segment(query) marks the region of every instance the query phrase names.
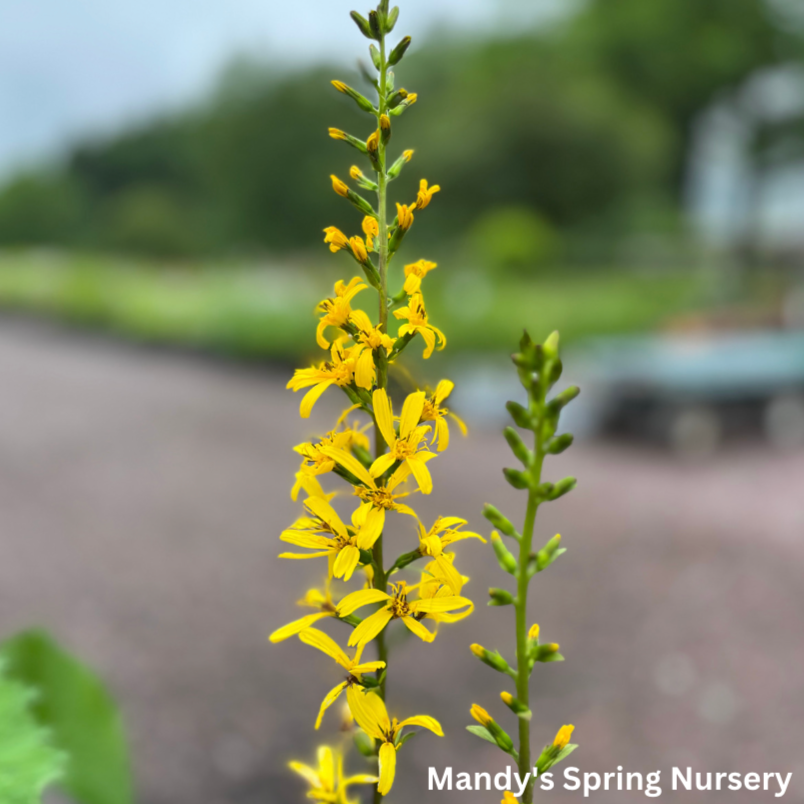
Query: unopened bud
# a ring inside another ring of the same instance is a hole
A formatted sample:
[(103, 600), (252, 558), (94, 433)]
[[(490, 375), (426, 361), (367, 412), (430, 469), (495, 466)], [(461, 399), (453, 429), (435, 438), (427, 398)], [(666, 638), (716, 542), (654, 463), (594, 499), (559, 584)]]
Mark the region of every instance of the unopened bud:
[(516, 559), (503, 543), (498, 533), (495, 530), (491, 535), (491, 543), (499, 564), (503, 570), (513, 575), (516, 573), (518, 566)]

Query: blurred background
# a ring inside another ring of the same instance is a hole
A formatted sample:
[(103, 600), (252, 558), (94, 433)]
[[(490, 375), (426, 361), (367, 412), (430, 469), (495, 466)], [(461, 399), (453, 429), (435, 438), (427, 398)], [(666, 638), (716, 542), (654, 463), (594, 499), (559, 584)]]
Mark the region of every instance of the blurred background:
[[(676, 764), (714, 771), (794, 771), (791, 798), (804, 801), (802, 660), (804, 407), (804, 12), (798, 0), (405, 0), (397, 32), (415, 37), (396, 79), (420, 100), (395, 126), (393, 144), (416, 152), (393, 191), (411, 200), (421, 175), (444, 188), (408, 237), (399, 264), (427, 257), (440, 265), (427, 279), (430, 318), (450, 337), (448, 351), (410, 368), (425, 381), (456, 378), (455, 406), (470, 424), (470, 435), (436, 463), (436, 491), (422, 512), (462, 515), (481, 530), (480, 503), (519, 505), (498, 471), (510, 458), (499, 434), (504, 401), (518, 392), (507, 358), (525, 325), (538, 339), (559, 328), (566, 350), (567, 380), (584, 386), (565, 426), (582, 437), (554, 472), (579, 476), (579, 491), (546, 509), (540, 527), (545, 541), (559, 528), (571, 552), (537, 583), (538, 621), (570, 661), (545, 667), (534, 723), (545, 743), (563, 722), (575, 722), (582, 749), (572, 759), (585, 770), (655, 770)], [(319, 579), (314, 568), (279, 565), (277, 536), (297, 512), (287, 495), (297, 463), (291, 446), (327, 428), (338, 405), (326, 399), (309, 423), (297, 419), (297, 399), (283, 389), (292, 368), (316, 356), (314, 306), (336, 279), (356, 273), (347, 255), (330, 255), (322, 241), (324, 225), (356, 232), (353, 212), (331, 191), (329, 174), (347, 175), (353, 153), (325, 135), (330, 124), (366, 137), (365, 119), (328, 82), (335, 77), (364, 89), (356, 61), (368, 46), (339, 1), (121, 2), (37, 3), (7, 5), (0, 37), (0, 367), (4, 381), (0, 427), (0, 626), (3, 634), (41, 623), (101, 671), (122, 705), (132, 745), (138, 802), (166, 804), (301, 800), (302, 789), (283, 767), (289, 756), (313, 758), (315, 703), (338, 679), (302, 645), (267, 646), (264, 635), (297, 615), (292, 601)], [(412, 646), (391, 692), (440, 718), (454, 731), (449, 740), (411, 742), (396, 797), (489, 802), (488, 794), (426, 793), (427, 764), (494, 767), (496, 752), (462, 731), (469, 703), (493, 704), (496, 678), (467, 653), (471, 641), (511, 650), (497, 634), (505, 612), (482, 607), (483, 589), (501, 582), (489, 551), (470, 544), (460, 551), (480, 609), (429, 646)], [(598, 794), (601, 803), (640, 794)]]

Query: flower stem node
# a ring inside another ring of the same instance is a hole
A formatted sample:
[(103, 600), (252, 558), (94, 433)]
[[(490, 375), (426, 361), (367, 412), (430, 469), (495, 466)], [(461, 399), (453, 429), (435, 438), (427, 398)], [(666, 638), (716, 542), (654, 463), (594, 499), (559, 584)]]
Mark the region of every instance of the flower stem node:
[(491, 533), (491, 543), (500, 566), (503, 570), (513, 575), (517, 573), (518, 563), (513, 554), (509, 551), (496, 531)]

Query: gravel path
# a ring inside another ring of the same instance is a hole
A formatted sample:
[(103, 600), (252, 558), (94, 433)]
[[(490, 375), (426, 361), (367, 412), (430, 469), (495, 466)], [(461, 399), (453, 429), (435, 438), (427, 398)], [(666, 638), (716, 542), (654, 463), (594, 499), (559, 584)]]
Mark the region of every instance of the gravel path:
[[(132, 742), (140, 799), (145, 804), (246, 804), (302, 801), (301, 788), (283, 767), (287, 757), (311, 755), (316, 740), (311, 731), (319, 699), (338, 679), (337, 669), (298, 643), (269, 646), (264, 635), (298, 614), (292, 602), (317, 576), (318, 566), (277, 561), (278, 533), (296, 514), (287, 492), (296, 461), (290, 448), (336, 409), (325, 400), (310, 426), (297, 418), (298, 398), (283, 389), (284, 376), (90, 341), (47, 329), (0, 323), (0, 517), (0, 633), (42, 624), (101, 671), (123, 704)], [(747, 446), (695, 467), (673, 463), (659, 453), (585, 444), (554, 460), (550, 472), (579, 476), (579, 491), (545, 509), (539, 525), (544, 540), (560, 529), (570, 552), (535, 582), (534, 614), (546, 638), (560, 642), (568, 662), (536, 668), (543, 683), (534, 706), (537, 744), (571, 720), (582, 747), (572, 759), (585, 771), (662, 771), (665, 785), (672, 765), (715, 771), (794, 771), (789, 800), (804, 800), (804, 688), (801, 669), (804, 665), (804, 454), (782, 457)], [(486, 546), (467, 542), (459, 557), (479, 605), (476, 616), (443, 630), (433, 647), (412, 643), (389, 677), (391, 700), (405, 700), (400, 714), (432, 713), (451, 731), (446, 740), (419, 736), (405, 747), (393, 801), (498, 802), (498, 793), (426, 792), (426, 765), (493, 770), (504, 765), (495, 749), (462, 731), (474, 700), (508, 720), (498, 698), (501, 677), (473, 660), (466, 646), (474, 640), (509, 652), (509, 611), (484, 607), (484, 589), (506, 583)], [(487, 499), (516, 514), (521, 497), (505, 487), (498, 469), (510, 460), (502, 438), (476, 429), (433, 464), (436, 492), (418, 505), (425, 519), (440, 513), (465, 515), (480, 530), (480, 505)], [(773, 800), (773, 793), (683, 793), (687, 802)], [(600, 804), (641, 796), (609, 791), (591, 799)], [(580, 795), (554, 791), (539, 799), (580, 799)]]

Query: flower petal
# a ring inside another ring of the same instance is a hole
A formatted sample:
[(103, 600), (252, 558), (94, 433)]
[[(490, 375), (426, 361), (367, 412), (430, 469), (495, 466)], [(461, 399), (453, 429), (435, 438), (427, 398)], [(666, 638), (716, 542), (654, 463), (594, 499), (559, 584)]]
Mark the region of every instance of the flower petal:
[(378, 787), (378, 791), (382, 796), (386, 796), (392, 788), (395, 776), (396, 764), (396, 748), (392, 743), (384, 742), (380, 748), (379, 753), (379, 770), (380, 774)]
[(314, 628), (308, 628), (299, 634), (299, 639), (304, 643), (318, 649), (333, 659), (339, 664), (346, 669), (350, 668), (351, 663), (348, 657), (341, 647), (330, 637), (326, 633)]
[(429, 644), (435, 640), (435, 633), (431, 632), (420, 622), (413, 617), (407, 616), (401, 618), (410, 631)]
[(390, 601), (390, 596), (386, 593), (377, 589), (365, 589), (353, 592), (344, 597), (339, 603), (337, 607), (337, 612), (340, 617), (344, 617), (348, 616), (360, 608), (373, 603), (384, 602)]
[(349, 646), (363, 645), (367, 644), (372, 640), (385, 628), (392, 618), (393, 614), (390, 607), (385, 607), (372, 614), (361, 622), (353, 631), (348, 641)]

